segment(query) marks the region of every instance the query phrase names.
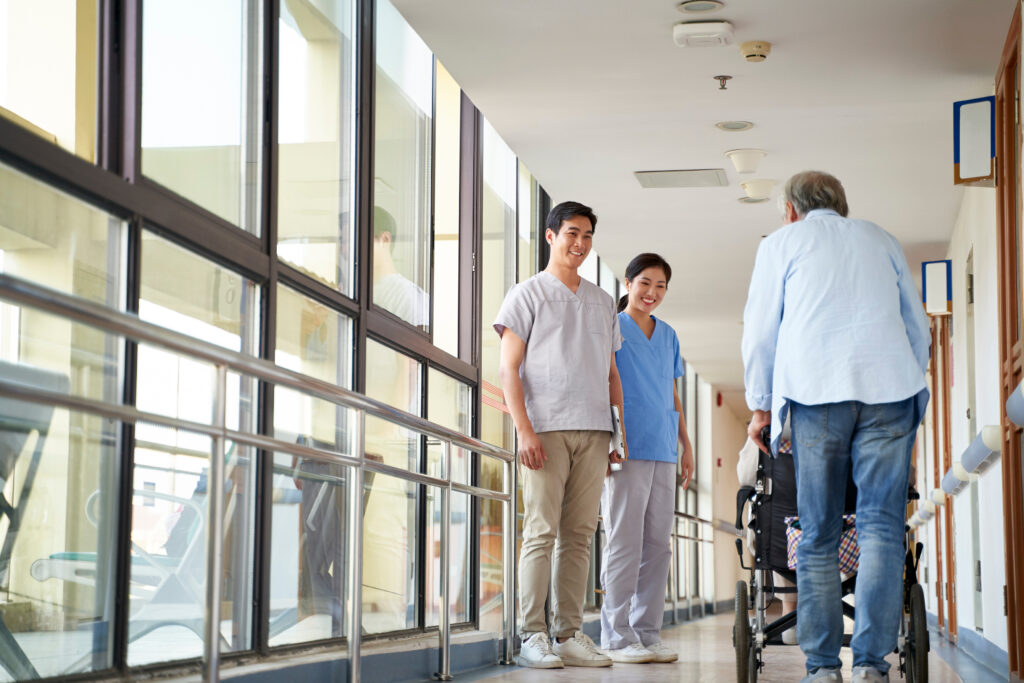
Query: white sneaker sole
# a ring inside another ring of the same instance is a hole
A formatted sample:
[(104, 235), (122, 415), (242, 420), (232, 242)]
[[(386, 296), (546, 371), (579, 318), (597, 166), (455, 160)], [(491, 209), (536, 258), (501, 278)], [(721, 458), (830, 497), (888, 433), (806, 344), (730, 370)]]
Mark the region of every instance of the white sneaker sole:
[(613, 662), (610, 658), (608, 659), (593, 660), (589, 659), (569, 659), (563, 658), (562, 660), (565, 666), (586, 667), (607, 667), (612, 666)]
[(640, 656), (636, 657), (632, 656), (615, 656), (609, 655), (614, 663), (621, 663), (636, 664), (649, 663), (657, 661), (656, 656)]
[(523, 667), (528, 668), (545, 669), (564, 668), (565, 665), (563, 661), (550, 661), (546, 662), (529, 660), (519, 655), (516, 660), (517, 665)]
[(674, 653), (669, 655), (657, 655), (653, 661), (657, 663), (666, 663), (673, 662), (678, 660), (678, 654)]

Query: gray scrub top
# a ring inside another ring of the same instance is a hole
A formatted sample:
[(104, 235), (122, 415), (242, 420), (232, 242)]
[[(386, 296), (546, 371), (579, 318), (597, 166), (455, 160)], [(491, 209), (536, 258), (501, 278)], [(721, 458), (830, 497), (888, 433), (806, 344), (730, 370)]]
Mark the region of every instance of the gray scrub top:
[(609, 407), (609, 376), (611, 355), (620, 348), (622, 342), (614, 300), (604, 290), (583, 278), (575, 294), (554, 275), (542, 272), (510, 289), (495, 319), (494, 328), (501, 337), (506, 327), (526, 342), (526, 351), (520, 370), (527, 414), (535, 432), (566, 430), (612, 431)]

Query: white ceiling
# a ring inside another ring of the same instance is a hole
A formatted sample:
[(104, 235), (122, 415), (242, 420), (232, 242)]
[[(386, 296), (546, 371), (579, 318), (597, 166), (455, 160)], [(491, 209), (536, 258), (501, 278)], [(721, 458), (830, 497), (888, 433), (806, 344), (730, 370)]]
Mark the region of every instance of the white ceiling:
[[(912, 268), (924, 258), (943, 255), (955, 219), (961, 193), (952, 184), (952, 101), (989, 95), (1016, 0), (728, 0), (719, 12), (694, 16), (677, 12), (675, 0), (392, 0), (473, 101), (556, 201), (575, 199), (592, 205), (599, 217), (594, 247), (620, 276), (631, 257), (642, 251), (659, 251), (674, 267), (670, 291), (658, 313), (678, 331), (683, 354), (706, 380), (728, 390), (741, 388), (740, 325), (752, 263), (761, 236), (781, 225), (774, 202), (741, 205), (739, 182), (753, 177), (784, 180), (795, 172), (813, 168), (834, 173), (846, 186), (852, 215), (878, 222), (902, 241)], [(765, 39), (774, 45), (768, 60), (760, 64), (744, 62), (737, 47), (677, 48), (671, 38), (673, 23), (696, 19), (724, 19), (734, 24), (736, 42)], [(728, 188), (641, 189), (633, 171), (725, 167), (730, 181)], [(768, 153), (755, 176), (737, 174), (723, 152), (740, 147), (764, 148)], [(740, 118), (757, 124), (750, 132), (719, 132), (714, 122)], [(712, 76), (733, 75), (724, 92)]]

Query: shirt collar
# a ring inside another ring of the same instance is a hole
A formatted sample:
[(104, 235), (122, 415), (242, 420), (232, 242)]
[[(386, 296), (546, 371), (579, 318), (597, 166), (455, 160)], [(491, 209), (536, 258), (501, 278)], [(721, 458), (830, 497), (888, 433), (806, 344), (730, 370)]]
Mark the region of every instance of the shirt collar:
[(835, 210), (831, 209), (815, 209), (810, 211), (804, 216), (804, 220), (821, 215), (829, 215), (840, 216)]

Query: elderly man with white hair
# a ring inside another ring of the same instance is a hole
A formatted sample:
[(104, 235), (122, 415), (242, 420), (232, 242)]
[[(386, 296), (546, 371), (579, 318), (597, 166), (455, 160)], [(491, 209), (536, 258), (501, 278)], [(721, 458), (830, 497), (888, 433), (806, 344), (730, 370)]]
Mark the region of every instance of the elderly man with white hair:
[(763, 240), (758, 250), (744, 315), (743, 352), (747, 404), (755, 412), (747, 433), (759, 444), (761, 427), (772, 423), (772, 447), (776, 446), (786, 415), (790, 414), (797, 475), (797, 504), (802, 533), (797, 553), (797, 638), (806, 658), (806, 681), (842, 681), (839, 656), (843, 635), (840, 576), (837, 559), (847, 478), (851, 472), (858, 491), (856, 518), (860, 556), (855, 598), (856, 620), (852, 641), (854, 681), (888, 681), (889, 663), (883, 658), (896, 647), (900, 617), (905, 507), (914, 438), (928, 400), (925, 375), (931, 336), (920, 298), (899, 242), (875, 223), (850, 218), (843, 184), (829, 174), (810, 170), (793, 176), (785, 186), (782, 200), (786, 225)]

